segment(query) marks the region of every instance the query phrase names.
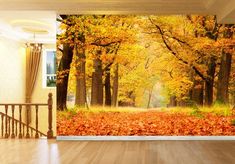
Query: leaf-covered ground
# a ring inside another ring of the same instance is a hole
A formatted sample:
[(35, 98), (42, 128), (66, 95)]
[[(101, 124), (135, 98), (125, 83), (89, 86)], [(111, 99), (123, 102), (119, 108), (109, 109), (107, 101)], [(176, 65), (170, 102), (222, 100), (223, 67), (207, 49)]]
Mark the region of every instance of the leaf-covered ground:
[(99, 112), (95, 113), (91, 112), (79, 112), (70, 116), (69, 115), (65, 116), (58, 114), (57, 119), (57, 135), (67, 135), (86, 136), (90, 135), (113, 136), (122, 136), (139, 135), (143, 136), (172, 135), (202, 135), (207, 136), (214, 135), (231, 135), (235, 136), (235, 126), (232, 125), (231, 122), (235, 117), (231, 116), (226, 117), (213, 114), (206, 114), (202, 117), (198, 117), (191, 115), (180, 113), (175, 113), (152, 111), (147, 112)]

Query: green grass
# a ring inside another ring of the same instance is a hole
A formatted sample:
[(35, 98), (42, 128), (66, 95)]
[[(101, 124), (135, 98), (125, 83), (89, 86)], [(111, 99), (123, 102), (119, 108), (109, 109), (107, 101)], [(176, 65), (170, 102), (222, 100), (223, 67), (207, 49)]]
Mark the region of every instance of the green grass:
[(201, 111), (205, 113), (213, 113), (218, 115), (227, 116), (231, 116), (232, 114), (232, 110), (229, 106), (221, 105), (215, 105), (212, 107), (206, 107), (200, 108)]
[(58, 116), (69, 118), (73, 117), (74, 116), (79, 112), (89, 113), (93, 113), (110, 112), (129, 112), (127, 113), (134, 112), (145, 112), (149, 110), (142, 108), (126, 107), (104, 107), (98, 106), (88, 107), (90, 108), (76, 106), (72, 108), (68, 108), (67, 110), (63, 111), (58, 111)]
[(169, 111), (173, 113), (182, 113), (195, 115), (199, 114), (203, 114), (212, 113), (217, 115), (226, 116), (231, 116), (232, 114), (232, 110), (229, 106), (221, 105), (215, 105), (211, 107), (197, 107), (199, 108), (191, 107), (192, 108), (188, 107), (181, 107), (167, 108), (164, 110), (162, 111)]
[(126, 107), (106, 107), (96, 106), (92, 106), (94, 107), (85, 108), (77, 107), (72, 108), (77, 111), (92, 112), (92, 113), (107, 112), (140, 112), (149, 111), (146, 109), (142, 108)]
[[(79, 106), (67, 109), (67, 110), (58, 112), (58, 115), (63, 117), (70, 118), (74, 116), (79, 112), (90, 113), (112, 112), (139, 112), (156, 111), (163, 112), (178, 113), (182, 113), (195, 116), (201, 118), (203, 118), (205, 114), (209, 114), (210, 113), (222, 116), (231, 116), (232, 114), (232, 109), (228, 106), (215, 104), (213, 107), (182, 107), (162, 108), (157, 108), (147, 109), (143, 108), (125, 107), (106, 107), (96, 106), (88, 108), (84, 107), (79, 107)], [(234, 123), (235, 125), (235, 120)]]

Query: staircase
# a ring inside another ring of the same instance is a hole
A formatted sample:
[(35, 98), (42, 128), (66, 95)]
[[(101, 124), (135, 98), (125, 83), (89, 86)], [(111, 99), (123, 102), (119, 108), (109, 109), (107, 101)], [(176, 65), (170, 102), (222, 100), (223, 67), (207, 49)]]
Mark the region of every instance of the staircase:
[[(37, 139), (41, 137), (47, 137), (47, 139), (49, 139), (53, 138), (52, 123), (52, 103), (53, 105), (52, 99), (52, 95), (50, 92), (48, 95), (48, 102), (43, 104), (44, 103), (16, 103), (4, 104), (0, 104), (0, 108), (3, 107), (5, 112), (0, 112), (0, 138), (11, 138), (13, 139), (18, 138), (20, 139), (25, 138), (29, 139), (30, 138), (35, 138)], [(39, 125), (38, 118), (38, 111), (41, 106), (47, 106), (48, 108), (48, 129), (47, 134), (45, 134), (38, 129), (38, 123)], [(35, 123), (35, 128), (29, 125), (29, 112), (30, 111), (35, 113), (35, 117), (36, 119), (34, 125)], [(27, 116), (26, 117), (26, 123), (22, 121), (22, 108), (25, 107)], [(15, 113), (17, 109), (18, 111), (19, 118), (15, 118)], [(9, 113), (9, 106), (11, 109), (11, 115), (7, 114)]]

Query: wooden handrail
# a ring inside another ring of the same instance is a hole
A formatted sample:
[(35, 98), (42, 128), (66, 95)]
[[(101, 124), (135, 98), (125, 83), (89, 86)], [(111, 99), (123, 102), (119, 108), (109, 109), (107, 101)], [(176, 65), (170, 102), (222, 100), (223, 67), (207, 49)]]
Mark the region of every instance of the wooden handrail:
[[(47, 136), (48, 139), (53, 138), (52, 121), (52, 108), (53, 102), (52, 97), (52, 93), (49, 93), (48, 95), (48, 99), (47, 103), (0, 103), (0, 106), (4, 106), (5, 108), (5, 113), (1, 112), (0, 111), (1, 119), (1, 124), (2, 124), (0, 128), (1, 128), (2, 135), (3, 137), (4, 129), (5, 131), (5, 138), (8, 138), (11, 134), (11, 138), (15, 138), (15, 136), (19, 135), (19, 136), (19, 138), (23, 138), (24, 134), (24, 130), (26, 127), (26, 135), (25, 133), (26, 138), (30, 138), (30, 130), (31, 132), (31, 136), (32, 138), (32, 133), (35, 132), (35, 138), (39, 138), (39, 134), (42, 136)], [(38, 112), (39, 106), (48, 106), (48, 129), (47, 134), (45, 134), (39, 131), (38, 128)], [(36, 118), (35, 122), (36, 126), (35, 125), (36, 129), (30, 126), (29, 127), (28, 114), (31, 106), (35, 106), (36, 112)], [(27, 123), (22, 122), (22, 106), (26, 106), (27, 118)], [(16, 106), (20, 107), (19, 108), (19, 120), (15, 119), (15, 117), (14, 113), (16, 109)], [(8, 113), (10, 109), (8, 109), (9, 105), (11, 108), (11, 112), (12, 116), (9, 116)], [(19, 122), (19, 134), (18, 133), (17, 129), (17, 125)], [(3, 120), (5, 116), (5, 125), (4, 127), (4, 122)], [(22, 127), (23, 129), (23, 135), (22, 132)], [(10, 132), (10, 128), (12, 128), (11, 130)], [(11, 125), (10, 123), (11, 120)]]
[[(23, 122), (18, 121), (20, 120), (14, 119), (13, 118), (7, 115), (4, 113), (0, 112), (0, 115), (3, 115), (3, 117), (6, 117), (12, 120), (13, 119), (14, 121), (15, 122), (19, 122), (17, 123), (24, 125), (22, 126), (27, 127), (27, 124)], [(43, 136), (47, 137), (48, 136), (44, 133), (39, 131), (37, 132), (42, 136)], [(30, 130), (36, 131), (35, 132), (36, 134), (37, 130), (34, 128), (30, 126), (29, 125)]]

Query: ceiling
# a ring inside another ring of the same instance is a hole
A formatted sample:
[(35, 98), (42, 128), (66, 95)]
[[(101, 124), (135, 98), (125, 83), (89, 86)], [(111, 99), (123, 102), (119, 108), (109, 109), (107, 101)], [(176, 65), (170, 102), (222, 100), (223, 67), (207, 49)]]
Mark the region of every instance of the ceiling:
[(3, 11), (0, 11), (0, 36), (5, 36), (3, 37), (8, 38), (22, 42), (33, 42), (42, 43), (55, 44), (56, 40), (56, 13), (52, 11), (9, 11), (5, 10), (5, 11), (1, 10)]
[(39, 10), (54, 11), (60, 14), (217, 14), (219, 22), (224, 23), (235, 23), (235, 0), (69, 0), (20, 0), (0, 0), (0, 10)]

